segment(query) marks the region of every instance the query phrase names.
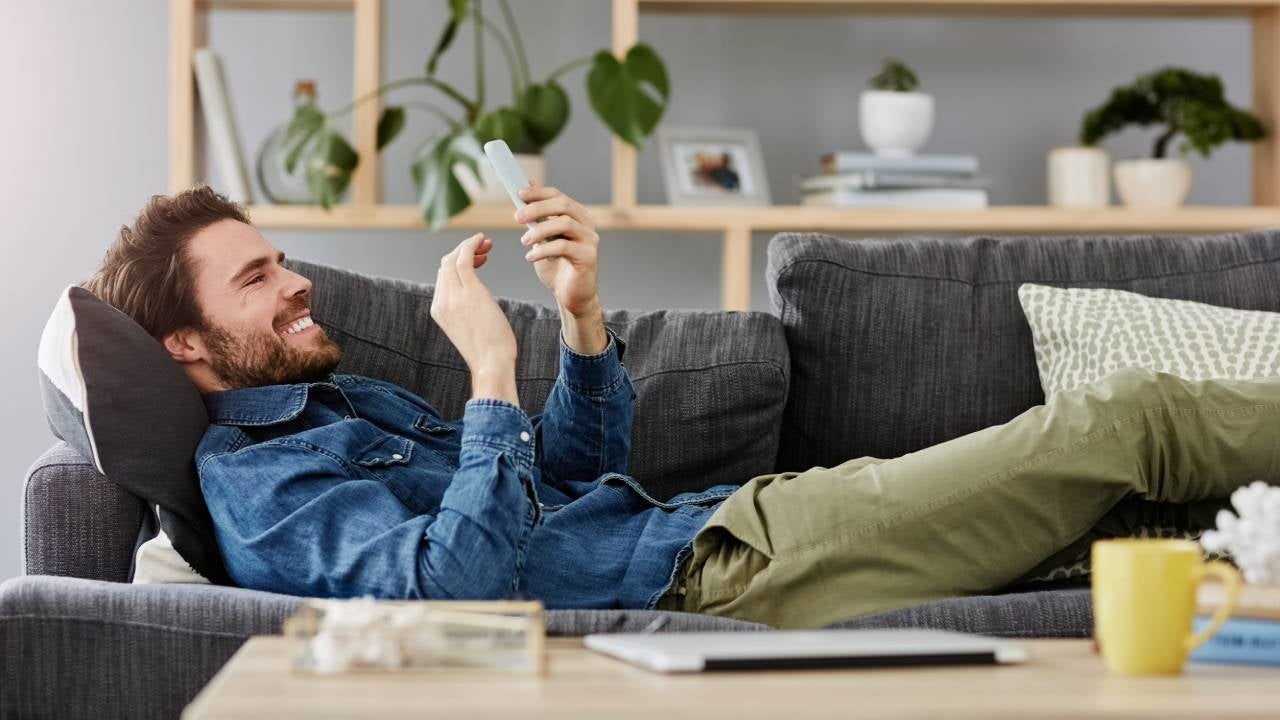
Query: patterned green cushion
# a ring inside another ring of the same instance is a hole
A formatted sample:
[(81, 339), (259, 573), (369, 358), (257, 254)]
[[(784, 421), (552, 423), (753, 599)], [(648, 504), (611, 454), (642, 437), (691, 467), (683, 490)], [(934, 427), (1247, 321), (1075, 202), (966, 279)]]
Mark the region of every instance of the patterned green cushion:
[(1183, 300), (1155, 298), (1116, 289), (1065, 289), (1025, 283), (1017, 293), (1032, 332), (1039, 375), (1045, 396), (1093, 382), (1116, 370), (1133, 367), (1162, 371), (1192, 380), (1215, 378), (1244, 379), (1280, 376), (1280, 313), (1232, 309)]

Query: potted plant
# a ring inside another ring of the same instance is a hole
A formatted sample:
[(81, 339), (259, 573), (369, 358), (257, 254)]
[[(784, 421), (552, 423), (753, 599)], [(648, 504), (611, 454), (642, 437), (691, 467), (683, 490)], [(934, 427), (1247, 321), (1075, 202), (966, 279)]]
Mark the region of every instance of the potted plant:
[(910, 156), (927, 142), (932, 132), (934, 113), (934, 101), (931, 95), (915, 91), (918, 86), (917, 76), (901, 61), (891, 58), (886, 60), (883, 69), (869, 82), (874, 89), (861, 92), (860, 100), (860, 128), (863, 141), (879, 155), (904, 157)]
[(1156, 139), (1151, 158), (1117, 161), (1114, 172), (1117, 189), (1125, 205), (1132, 207), (1177, 207), (1183, 203), (1191, 186), (1192, 172), (1189, 164), (1180, 157), (1166, 157), (1169, 143), (1181, 132), (1185, 137), (1179, 148), (1181, 155), (1194, 148), (1207, 158), (1214, 148), (1228, 141), (1255, 141), (1264, 137), (1266, 132), (1260, 120), (1249, 112), (1231, 105), (1225, 98), (1221, 81), (1217, 76), (1199, 74), (1187, 69), (1168, 67), (1139, 77), (1130, 85), (1115, 88), (1106, 102), (1085, 115), (1079, 132), (1082, 145), (1093, 146), (1103, 138), (1129, 125), (1164, 125), (1164, 130)]
[[(585, 85), (593, 110), (613, 133), (639, 149), (655, 128), (667, 105), (670, 89), (664, 63), (649, 45), (636, 44), (621, 61), (606, 49), (562, 65), (537, 83), (532, 76), (521, 36), (508, 0), (498, 0), (503, 25), (486, 16), (481, 0), (448, 0), (449, 18), (420, 75), (395, 80), (333, 112), (324, 113), (311, 103), (298, 103), (277, 151), (287, 172), (305, 171), (313, 200), (327, 209), (342, 195), (358, 162), (358, 154), (330, 122), (362, 104), (404, 87), (429, 87), (449, 102), (449, 111), (434, 102), (414, 101), (384, 107), (377, 126), (377, 148), (381, 152), (403, 129), (406, 109), (424, 110), (441, 120), (444, 127), (423, 141), (414, 153), (411, 170), (419, 207), (432, 229), (438, 229), (474, 201), (500, 201), (507, 198), (483, 157), (482, 144), (493, 139), (505, 139), (531, 179), (543, 179), (542, 149), (555, 140), (569, 120), (570, 100), (559, 79), (580, 66), (590, 65)], [(474, 29), (476, 80), (474, 92), (469, 96), (435, 74), (441, 57), (452, 45), (458, 33), (468, 24)], [(511, 74), (511, 96), (508, 103), (489, 106), (485, 80), (486, 38), (497, 44)]]

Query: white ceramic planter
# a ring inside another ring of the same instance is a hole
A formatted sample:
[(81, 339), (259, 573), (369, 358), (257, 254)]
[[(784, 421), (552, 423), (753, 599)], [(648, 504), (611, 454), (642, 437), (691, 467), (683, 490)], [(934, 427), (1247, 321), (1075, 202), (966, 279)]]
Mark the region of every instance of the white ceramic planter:
[(1090, 209), (1107, 207), (1110, 202), (1110, 159), (1106, 151), (1096, 147), (1062, 147), (1053, 149), (1048, 153), (1047, 167), (1048, 203), (1054, 207)]
[[(465, 164), (455, 163), (452, 169), (454, 176), (475, 204), (490, 204), (511, 203), (510, 198), (487, 158), (482, 157), (477, 161), (480, 171), (479, 179)], [(514, 157), (526, 176), (540, 185), (545, 184), (545, 156), (530, 154), (515, 154)]]
[(1192, 185), (1192, 169), (1185, 160), (1173, 158), (1158, 159), (1144, 159), (1119, 161), (1115, 165), (1115, 180), (1118, 193), (1126, 206), (1136, 208), (1170, 208), (1182, 206)]
[(904, 157), (912, 155), (927, 142), (932, 132), (934, 119), (934, 102), (932, 96), (924, 93), (869, 90), (861, 93), (859, 106), (860, 114), (860, 131), (864, 142), (878, 154), (886, 156)]

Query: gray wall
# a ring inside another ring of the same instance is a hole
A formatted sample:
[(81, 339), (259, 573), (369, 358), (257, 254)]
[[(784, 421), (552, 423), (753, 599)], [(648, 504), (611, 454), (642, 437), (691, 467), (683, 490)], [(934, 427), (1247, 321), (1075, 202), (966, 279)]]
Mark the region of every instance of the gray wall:
[[(976, 152), (993, 181), (993, 203), (1031, 204), (1044, 202), (1044, 156), (1049, 147), (1072, 143), (1082, 111), (1104, 99), (1110, 87), (1163, 64), (1176, 63), (1222, 75), (1233, 102), (1249, 104), (1249, 32), (1244, 20), (935, 19), (931, 18), (645, 16), (640, 36), (659, 50), (672, 70), (674, 97), (666, 119), (669, 124), (746, 126), (758, 130), (775, 202), (794, 202), (793, 176), (812, 173), (823, 150), (860, 147), (856, 126), (857, 95), (886, 55), (903, 56), (914, 66), (940, 109), (930, 152)], [(10, 340), (0, 346), (0, 376), (7, 378), (5, 423), (0, 438), (0, 502), (9, 521), (0, 522), (0, 579), (19, 574), (18, 519), (21, 480), (29, 463), (53, 441), (42, 417), (34, 361), (39, 333), (57, 292), (91, 272), (118, 226), (167, 185), (167, 8), (154, 0), (6, 2), (0, 3), (0, 196), (7, 254), (0, 266), (0, 316)], [(292, 83), (303, 76), (318, 79), (321, 104), (331, 109), (350, 99), (352, 22), (348, 14), (263, 14), (220, 10), (212, 21), (210, 42), (223, 53), (242, 136), (251, 153), (287, 114)], [(718, 237), (705, 234), (609, 233), (602, 248), (602, 296), (608, 307), (716, 307), (718, 298)], [(292, 255), (377, 274), (429, 281), (436, 260), (465, 234), (456, 232), (314, 233), (267, 231), (267, 236)], [(537, 74), (610, 43), (610, 4), (599, 0), (516, 1)], [(550, 181), (587, 204), (608, 202), (608, 137), (584, 100), (582, 71), (570, 77), (575, 112), (567, 132), (547, 151)], [(436, 35), (445, 2), (387, 1), (383, 77), (390, 79), (417, 73)], [(1192, 203), (1248, 203), (1249, 153), (1244, 146), (1226, 148), (1198, 166)], [(546, 297), (515, 247), (517, 230), (494, 229), (500, 250), (483, 276), (498, 295), (538, 300)], [(407, 173), (410, 150), (432, 127), (424, 114), (415, 114), (384, 160), (387, 201), (408, 202), (413, 191)], [(640, 201), (664, 201), (655, 153), (640, 156)], [(471, 78), (469, 37), (464, 37), (441, 71), (466, 87)], [(1135, 129), (1108, 143), (1114, 157), (1143, 155), (1153, 134)], [(754, 298), (765, 309), (763, 275), (765, 235), (756, 237)], [(494, 72), (489, 92), (506, 92), (505, 72)]]

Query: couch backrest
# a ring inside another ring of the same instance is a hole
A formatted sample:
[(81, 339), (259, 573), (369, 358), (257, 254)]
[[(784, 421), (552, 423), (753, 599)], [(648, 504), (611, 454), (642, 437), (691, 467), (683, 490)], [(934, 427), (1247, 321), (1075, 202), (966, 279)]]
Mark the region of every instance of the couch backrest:
[[(773, 468), (789, 380), (788, 355), (780, 321), (768, 313), (666, 310), (649, 312), (611, 311), (605, 321), (627, 344), (625, 362), (637, 393), (630, 471), (652, 494), (662, 497), (719, 483), (739, 483)], [(394, 382), (422, 396), (447, 417), (461, 417), (471, 384), (466, 365), (429, 315), (433, 287), (404, 281), (376, 278), (310, 263), (290, 260), (290, 266), (313, 280), (313, 316), (343, 348), (344, 358), (338, 372), (366, 375)], [(557, 376), (560, 321), (555, 309), (519, 301), (499, 300), (511, 322), (520, 349), (516, 374), (522, 406), (531, 414), (540, 412)]]
[(778, 466), (781, 470), (828, 466), (856, 456), (894, 457), (1001, 422), (1043, 401), (1030, 332), (1015, 293), (1024, 281), (1067, 287), (1113, 287), (1159, 297), (1176, 298), (1247, 309), (1280, 311), (1280, 230), (1204, 237), (1006, 238), (851, 240), (816, 234), (780, 234), (770, 243), (767, 274), (773, 308), (784, 324), (792, 362), (792, 386), (785, 416)]
[[(789, 380), (788, 356), (780, 322), (770, 314), (691, 311), (609, 312), (605, 322), (628, 343), (625, 361), (637, 393), (630, 472), (659, 498), (720, 483), (737, 483), (771, 470), (776, 454)], [(432, 287), (403, 281), (376, 278), (292, 259), (287, 265), (314, 280), (313, 315), (343, 348), (344, 358), (338, 372), (361, 374), (395, 382), (421, 395), (448, 417), (460, 417), (471, 386), (465, 364), (429, 316)], [(25, 571), (29, 574), (56, 574), (119, 581), (128, 580), (132, 550), (147, 511), (143, 503), (103, 477), (64, 443), (58, 443), (33, 464), (24, 485), (23, 526)], [(540, 412), (558, 373), (559, 318), (554, 310), (528, 303), (499, 299), (511, 322), (520, 348), (517, 377), (522, 405), (531, 414)]]

